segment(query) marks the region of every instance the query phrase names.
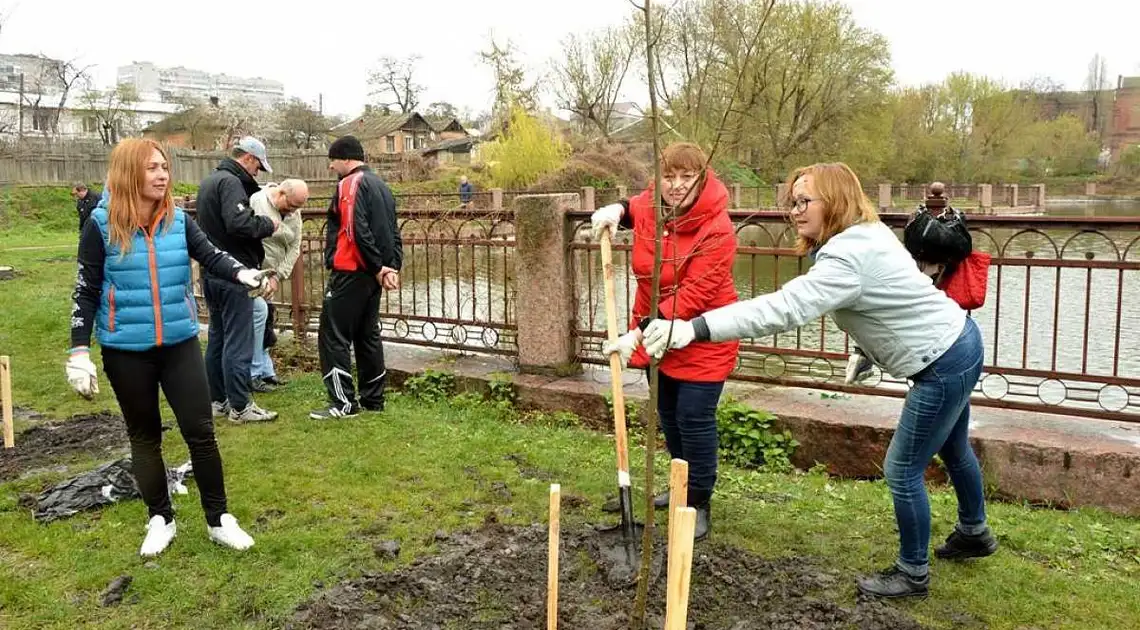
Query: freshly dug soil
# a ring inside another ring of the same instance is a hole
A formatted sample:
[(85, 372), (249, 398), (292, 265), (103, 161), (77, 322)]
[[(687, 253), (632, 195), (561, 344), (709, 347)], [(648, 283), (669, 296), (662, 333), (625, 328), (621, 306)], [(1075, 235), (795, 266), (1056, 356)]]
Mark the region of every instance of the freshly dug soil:
[(11, 449), (0, 448), (0, 482), (16, 478), (30, 470), (56, 464), (63, 458), (80, 453), (106, 454), (127, 449), (128, 442), (122, 417), (105, 411), (92, 415), (78, 416), (56, 423), (39, 424), (16, 435), (15, 447)]
[[(323, 629), (490, 630), (539, 630), (545, 628), (547, 541), (545, 525), (514, 529), (491, 522), (476, 531), (454, 534), (440, 544), (440, 552), (392, 573), (374, 573), (334, 586), (318, 594), (296, 611), (287, 627)], [(853, 576), (841, 576), (805, 558), (768, 560), (738, 549), (702, 542), (695, 547), (688, 619), (690, 628), (712, 630), (917, 629), (924, 628), (907, 614), (880, 602), (862, 601), (843, 607), (824, 598), (824, 591), (854, 592)], [(561, 533), (559, 627), (596, 630), (626, 630), (636, 588), (611, 586), (599, 561), (597, 531), (582, 529)], [(650, 586), (647, 628), (663, 627), (666, 575), (663, 569)]]

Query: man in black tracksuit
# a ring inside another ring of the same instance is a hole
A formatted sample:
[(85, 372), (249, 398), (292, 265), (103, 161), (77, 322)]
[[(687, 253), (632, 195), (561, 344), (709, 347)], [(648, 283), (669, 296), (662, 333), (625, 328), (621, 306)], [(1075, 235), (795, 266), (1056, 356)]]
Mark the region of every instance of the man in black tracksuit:
[[(239, 423), (268, 421), (276, 418), (277, 414), (261, 408), (251, 399), (251, 366), (253, 355), (253, 301), (246, 288), (202, 271), (203, 292), (209, 311), (209, 334), (205, 358), (214, 415)], [(271, 173), (264, 144), (252, 137), (245, 137), (235, 146), (231, 157), (222, 161), (214, 172), (202, 180), (197, 197), (197, 221), (212, 243), (250, 269), (258, 269), (265, 258), (261, 239), (272, 235), (278, 227), (271, 218), (255, 215), (250, 204), (250, 196), (261, 190), (254, 177), (261, 169)]]
[[(397, 290), (402, 262), (402, 244), (396, 219), (396, 204), (390, 189), (364, 162), (365, 154), (360, 142), (351, 135), (335, 140), (329, 149), (330, 168), (339, 176), (337, 191), (330, 205), (327, 224), (326, 265), (330, 270), (320, 321), (318, 345), (322, 372), (330, 403), (328, 407), (311, 412), (310, 417), (317, 420), (355, 416), (362, 409), (377, 411), (383, 410), (386, 373), (380, 335), (379, 308), (382, 289)], [(354, 348), (360, 385), (358, 403), (353, 382), (350, 347)]]

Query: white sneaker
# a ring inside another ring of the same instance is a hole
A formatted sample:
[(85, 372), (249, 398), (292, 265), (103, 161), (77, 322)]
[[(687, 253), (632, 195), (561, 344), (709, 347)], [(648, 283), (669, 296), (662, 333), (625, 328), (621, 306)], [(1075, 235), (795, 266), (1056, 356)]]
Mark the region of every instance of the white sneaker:
[(211, 402), (212, 414), (214, 418), (226, 418), (230, 413), (231, 409), (228, 401), (216, 402), (216, 401)]
[(156, 556), (165, 550), (176, 534), (176, 524), (174, 520), (166, 524), (165, 518), (159, 514), (150, 519), (146, 527), (147, 534), (140, 550), (140, 555), (146, 557)]
[(219, 544), (238, 550), (244, 550), (253, 546), (254, 542), (253, 538), (240, 528), (235, 517), (227, 513), (220, 516), (220, 527), (208, 527), (208, 534), (210, 539)]
[(278, 416), (277, 412), (269, 411), (262, 408), (252, 401), (251, 401), (244, 410), (239, 411), (235, 409), (231, 409), (229, 413), (229, 421), (240, 424), (245, 423), (267, 422), (275, 420)]

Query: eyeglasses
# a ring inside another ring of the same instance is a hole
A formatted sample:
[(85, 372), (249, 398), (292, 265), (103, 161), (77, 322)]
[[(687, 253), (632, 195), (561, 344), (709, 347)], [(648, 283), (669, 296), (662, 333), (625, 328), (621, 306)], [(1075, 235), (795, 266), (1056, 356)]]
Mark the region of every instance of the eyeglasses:
[(793, 200), (792, 204), (789, 210), (790, 213), (796, 214), (805, 212), (809, 205), (815, 199), (803, 197)]

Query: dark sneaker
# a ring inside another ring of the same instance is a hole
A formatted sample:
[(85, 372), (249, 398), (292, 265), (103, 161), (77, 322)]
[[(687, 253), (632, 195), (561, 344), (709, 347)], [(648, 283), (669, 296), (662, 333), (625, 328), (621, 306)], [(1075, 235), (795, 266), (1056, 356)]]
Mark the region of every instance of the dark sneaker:
[(379, 404), (369, 403), (363, 403), (359, 406), (365, 411), (378, 413), (383, 412), (385, 408), (385, 404), (381, 401)]
[(256, 378), (251, 381), (251, 391), (258, 393), (273, 393), (277, 388), (264, 379)]
[(287, 381), (280, 379), (276, 375), (272, 376), (264, 377), (261, 380), (275, 387), (282, 387), (286, 385)]
[(976, 535), (967, 535), (960, 532), (956, 527), (943, 544), (935, 548), (935, 556), (940, 559), (947, 560), (960, 560), (990, 556), (998, 550), (998, 542), (988, 527), (983, 533)]
[(668, 509), (670, 501), (670, 492), (666, 491), (660, 494), (659, 494), (654, 497), (654, 505), (655, 509)]
[(357, 416), (360, 412), (360, 407), (355, 403), (347, 406), (333, 405), (326, 408), (312, 411), (309, 415), (310, 418), (316, 420), (326, 420), (344, 418), (351, 418)]
[(875, 576), (860, 578), (857, 583), (858, 591), (864, 595), (888, 599), (894, 599), (912, 597), (927, 597), (930, 579), (928, 575), (921, 578), (916, 578), (909, 575), (896, 566), (891, 567)]
[(702, 506), (696, 506), (696, 519), (694, 533), (694, 542), (698, 542), (707, 538), (711, 529), (711, 517), (710, 504), (708, 502)]

